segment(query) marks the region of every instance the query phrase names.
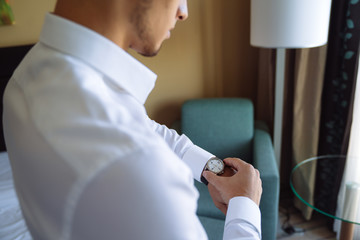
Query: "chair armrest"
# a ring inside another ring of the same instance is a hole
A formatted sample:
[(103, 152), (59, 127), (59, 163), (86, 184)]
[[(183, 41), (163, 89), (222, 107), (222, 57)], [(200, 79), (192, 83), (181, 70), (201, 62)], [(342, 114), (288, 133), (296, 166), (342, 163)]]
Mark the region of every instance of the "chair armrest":
[(268, 178), (272, 178), (277, 181), (279, 180), (279, 173), (278, 168), (275, 157), (274, 150), (271, 139), (269, 133), (261, 129), (255, 129), (254, 135), (253, 156), (253, 163), (255, 167), (259, 170), (262, 176)]
[(260, 208), (262, 215), (262, 226), (266, 226), (265, 228), (263, 227), (262, 231), (263, 239), (276, 239), (276, 235), (278, 218), (279, 192), (279, 173), (278, 168), (275, 157), (272, 142), (270, 136), (268, 132), (262, 129), (255, 129), (254, 136), (253, 162), (254, 167), (258, 169), (262, 180), (263, 192), (260, 204)]

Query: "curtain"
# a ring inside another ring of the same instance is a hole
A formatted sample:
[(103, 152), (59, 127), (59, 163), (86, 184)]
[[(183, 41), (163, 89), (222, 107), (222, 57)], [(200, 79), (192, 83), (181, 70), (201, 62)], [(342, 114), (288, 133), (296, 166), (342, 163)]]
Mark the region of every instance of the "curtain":
[[(294, 79), (295, 81), (295, 91), (293, 111), (293, 117), (294, 121), (292, 135), (292, 146), (293, 160), (294, 164), (298, 164), (304, 160), (317, 155), (319, 135), (320, 121), (321, 98), (326, 58), (326, 54), (327, 46), (315, 48), (296, 50), (295, 71)], [(308, 172), (304, 173), (308, 184), (304, 185), (303, 179), (293, 179), (293, 183), (296, 189), (301, 191), (302, 196), (309, 204), (314, 204), (314, 190), (316, 175), (316, 165), (313, 165)], [(295, 206), (301, 210), (306, 219), (311, 219), (312, 208), (308, 207), (303, 203), (299, 199), (295, 198)]]
[[(282, 199), (292, 198), (289, 182), (290, 174), (292, 168), (296, 164), (306, 159), (317, 155), (318, 137), (320, 118), (321, 95), (323, 83), (327, 46), (317, 48), (292, 50), (287, 50), (286, 59), (286, 64), (284, 102), (282, 147), (280, 173)], [(259, 56), (259, 70), (256, 107), (256, 114), (258, 119), (265, 121), (272, 131), (274, 111), (274, 89), (275, 75), (276, 51), (272, 49), (260, 49)], [(295, 205), (302, 210), (305, 217), (310, 219), (311, 213), (311, 209), (306, 207), (303, 203), (296, 201)], [(302, 187), (309, 197), (310, 203), (314, 190), (313, 183)], [(309, 175), (315, 181), (315, 174), (314, 172)], [(300, 183), (295, 180), (295, 185)]]
[[(299, 162), (313, 156), (331, 154), (346, 154), (348, 143), (352, 118), (352, 105), (354, 90), (355, 71), (360, 35), (360, 5), (359, 0), (337, 0), (332, 2), (332, 10), (328, 45), (320, 48), (292, 50), (287, 50), (287, 66), (285, 84), (282, 151), (280, 171), (281, 187), (281, 197), (289, 197), (288, 192), (292, 195), (289, 186), (289, 178), (292, 167)], [(315, 167), (309, 174), (312, 183), (304, 187), (307, 192), (309, 202), (313, 201), (316, 206), (334, 213), (336, 206), (336, 198), (345, 163), (337, 165), (326, 163)], [(257, 103), (256, 107), (258, 118), (267, 122), (271, 128), (273, 124), (273, 111), (275, 50), (261, 49), (259, 57), (259, 70)], [(297, 201), (296, 206), (301, 209), (306, 218), (310, 218), (312, 210)]]
[(272, 49), (267, 49), (261, 48), (259, 49), (258, 72), (257, 86), (256, 102), (255, 100), (256, 105), (255, 109), (256, 119), (261, 120), (265, 122), (269, 128), (271, 133), (273, 130), (274, 106), (275, 73), (276, 55), (276, 51)]
[[(347, 155), (349, 156), (346, 161), (345, 169), (341, 184), (340, 190), (338, 196), (337, 208), (336, 212), (337, 216), (342, 216), (344, 211), (344, 205), (345, 199), (344, 199), (346, 187), (346, 183), (352, 182), (360, 184), (360, 147), (359, 149), (360, 143), (360, 71), (359, 73), (360, 68), (358, 66), (358, 70), (355, 91), (355, 97), (353, 107), (353, 113), (349, 144), (348, 149)], [(354, 239), (360, 239), (360, 227), (355, 225)], [(339, 235), (340, 231), (341, 222), (335, 220), (334, 229)], [(353, 209), (355, 212), (356, 218), (359, 222), (360, 216), (360, 207)]]
[[(351, 122), (352, 105), (355, 79), (356, 75), (357, 56), (360, 37), (360, 5), (359, 0), (340, 0), (333, 1), (331, 17), (327, 57), (321, 111), (321, 121), (318, 155), (337, 154), (346, 154), (347, 150), (348, 140), (347, 130)], [(332, 214), (335, 213), (337, 198), (344, 167), (344, 163), (333, 161), (322, 161), (317, 167), (316, 192), (316, 200), (315, 205), (319, 208)]]

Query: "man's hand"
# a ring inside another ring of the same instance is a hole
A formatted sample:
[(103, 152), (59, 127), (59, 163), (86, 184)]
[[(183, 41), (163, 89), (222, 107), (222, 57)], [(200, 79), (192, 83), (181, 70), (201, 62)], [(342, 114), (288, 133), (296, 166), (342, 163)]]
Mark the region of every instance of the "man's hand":
[(254, 201), (258, 206), (261, 198), (262, 190), (262, 183), (260, 177), (259, 171), (249, 164), (237, 158), (228, 158), (224, 160), (225, 164), (231, 168), (229, 169), (235, 173), (235, 174), (228, 176), (223, 176), (225, 175), (218, 176), (215, 174), (208, 171), (203, 172), (203, 176), (206, 178), (209, 183), (209, 191), (212, 197), (215, 204), (222, 212), (226, 214), (227, 206), (231, 198), (238, 196), (242, 196), (247, 197)]
[[(226, 204), (222, 198), (221, 194), (216, 188), (213, 184), (209, 183), (208, 186), (208, 190), (216, 207), (220, 210), (226, 215), (228, 204)], [(220, 177), (229, 177), (234, 175), (236, 171), (230, 167), (229, 166), (225, 166), (224, 173), (220, 175), (222, 176)]]

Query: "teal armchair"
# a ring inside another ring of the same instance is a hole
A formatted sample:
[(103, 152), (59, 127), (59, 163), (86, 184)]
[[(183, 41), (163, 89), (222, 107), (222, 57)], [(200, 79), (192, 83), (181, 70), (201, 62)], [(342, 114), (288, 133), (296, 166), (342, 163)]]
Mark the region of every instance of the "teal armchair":
[[(252, 164), (260, 171), (263, 187), (263, 192), (260, 204), (260, 208), (262, 216), (262, 239), (269, 240), (276, 239), (278, 216), (279, 192), (279, 177), (278, 168), (276, 163), (271, 139), (269, 134), (266, 129), (265, 124), (257, 123), (255, 128), (253, 104), (249, 99), (233, 98), (216, 98), (214, 99), (200, 99), (187, 101), (182, 107), (182, 111), (180, 131), (186, 135), (197, 145), (207, 150), (220, 158), (233, 157), (238, 157)], [(206, 187), (204, 184), (195, 181), (195, 184), (200, 193), (197, 214), (205, 229), (210, 239), (222, 239), (225, 216), (222, 212), (215, 207)]]

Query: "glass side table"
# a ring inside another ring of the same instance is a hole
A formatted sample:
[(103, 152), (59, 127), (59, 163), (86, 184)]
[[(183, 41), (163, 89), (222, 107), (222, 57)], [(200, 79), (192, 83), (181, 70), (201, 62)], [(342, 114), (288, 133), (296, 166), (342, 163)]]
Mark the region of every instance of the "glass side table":
[[(315, 173), (317, 164), (321, 161), (326, 162), (326, 164), (333, 163), (333, 165), (335, 160), (337, 164), (346, 161), (347, 156), (335, 155), (330, 155), (326, 156), (321, 156), (307, 159), (295, 166), (291, 172), (290, 183), (291, 188), (297, 198), (299, 198), (302, 202), (316, 211), (331, 218), (341, 221), (341, 227), (340, 240), (347, 240), (353, 239), (354, 227), (356, 225), (360, 225), (360, 220), (357, 215), (360, 205), (360, 183), (353, 180), (348, 181), (346, 184), (346, 189), (341, 193), (344, 200), (344, 208), (343, 213), (339, 214), (337, 213), (333, 214), (320, 207), (315, 206), (312, 199), (307, 197), (312, 186), (314, 188), (315, 181), (313, 177)], [(295, 178), (297, 182), (294, 182)]]

